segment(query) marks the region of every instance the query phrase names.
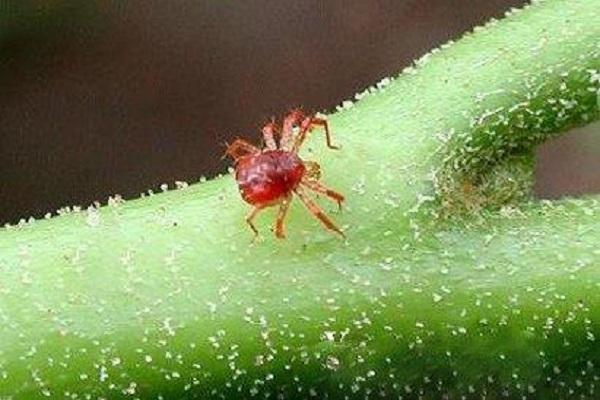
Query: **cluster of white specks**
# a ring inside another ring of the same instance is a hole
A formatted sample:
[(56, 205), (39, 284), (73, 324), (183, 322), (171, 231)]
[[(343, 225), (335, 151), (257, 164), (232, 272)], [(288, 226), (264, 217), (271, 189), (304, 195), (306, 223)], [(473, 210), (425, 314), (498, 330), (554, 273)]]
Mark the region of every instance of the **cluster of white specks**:
[(136, 394), (137, 387), (137, 383), (135, 382), (130, 382), (128, 386), (122, 390), (122, 394), (128, 396), (132, 396)]
[[(394, 78), (389, 77), (385, 77), (379, 81), (373, 86), (368, 87), (363, 91), (355, 94), (354, 99), (357, 101), (361, 100), (367, 97), (376, 93), (384, 91), (386, 87), (390, 85), (393, 82)], [(341, 106), (337, 106), (337, 110), (340, 111), (351, 108), (347, 103), (352, 103), (349, 101), (344, 101)]]
[(335, 331), (324, 331), (322, 335), (323, 340), (334, 342), (335, 340)]
[(394, 258), (392, 257), (385, 257), (382, 261), (378, 263), (379, 266), (382, 270), (387, 271), (391, 271), (397, 268), (397, 264), (394, 262)]
[(379, 81), (376, 85), (377, 89), (381, 91), (383, 89), (388, 86), (392, 83), (392, 78), (386, 77)]
[(86, 224), (91, 227), (97, 227), (101, 224), (101, 219), (99, 211), (95, 208), (95, 207), (91, 206), (87, 208), (86, 215)]
[(341, 364), (339, 359), (336, 357), (332, 355), (328, 355), (326, 358), (325, 365), (328, 369), (333, 370), (337, 370), (339, 369)]
[(110, 196), (108, 199), (107, 205), (110, 207), (117, 207), (125, 202), (122, 196), (118, 194), (113, 195), (115, 196)]
[(433, 203), (435, 200), (435, 196), (425, 195), (419, 193), (416, 197), (416, 201), (413, 206), (408, 210), (406, 211), (405, 215), (407, 215), (417, 213), (421, 210), (423, 206), (428, 204), (429, 203)]
[(424, 54), (423, 56), (418, 59), (414, 61), (414, 66), (417, 68), (421, 68), (429, 62), (431, 57), (435, 52), (434, 50), (438, 50), (436, 48), (428, 53)]
[(418, 241), (421, 237), (421, 229), (418, 220), (416, 219), (411, 218), (410, 220), (409, 218), (409, 226), (413, 234), (413, 239)]
[(416, 75), (418, 71), (418, 69), (413, 66), (408, 66), (403, 69), (402, 72), (403, 75)]
[(183, 181), (175, 181), (175, 185), (176, 189), (181, 190), (186, 189), (190, 186), (189, 185), (187, 182)]
[(99, 365), (99, 373), (98, 378), (101, 383), (102, 383), (106, 382), (109, 377), (108, 371), (105, 365), (101, 365), (100, 367)]
[(70, 214), (72, 212), (72, 208), (69, 206), (65, 206), (65, 207), (58, 208), (56, 212), (58, 216), (66, 215)]
[(172, 319), (170, 318), (165, 318), (162, 322), (161, 332), (162, 330), (166, 335), (171, 336), (175, 336), (176, 332), (174, 327), (173, 327), (171, 323)]
[(336, 109), (339, 113), (339, 111), (348, 110), (352, 108), (354, 104), (353, 103), (353, 102), (349, 100), (344, 100), (340, 106), (336, 106)]

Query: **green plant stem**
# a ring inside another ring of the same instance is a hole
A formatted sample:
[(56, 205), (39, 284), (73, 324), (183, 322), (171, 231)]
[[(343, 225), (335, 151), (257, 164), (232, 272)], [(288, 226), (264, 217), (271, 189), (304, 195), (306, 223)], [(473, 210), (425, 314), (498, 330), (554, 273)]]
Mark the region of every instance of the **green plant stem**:
[(600, 198), (537, 203), (528, 199), (534, 145), (564, 130), (599, 118), (600, 0), (555, 0), (542, 2), (481, 29), (423, 60), (375, 94), (362, 94), (358, 103), (329, 117), (335, 141), (344, 147), (336, 152), (326, 149), (319, 132), (314, 133), (303, 156), (320, 161), (325, 182), (348, 196), (346, 211), (331, 215), (347, 231), (347, 242), (325, 231), (296, 204), (289, 215), (288, 240), (275, 240), (268, 229), (274, 212), (266, 212), (258, 218), (263, 240), (250, 246), (251, 235), (244, 222), (245, 207), (230, 176), (176, 191), (2, 230), (0, 238), (0, 398), (68, 397), (73, 398), (277, 398), (420, 398), (501, 398), (597, 397), (600, 362), (600, 250)]

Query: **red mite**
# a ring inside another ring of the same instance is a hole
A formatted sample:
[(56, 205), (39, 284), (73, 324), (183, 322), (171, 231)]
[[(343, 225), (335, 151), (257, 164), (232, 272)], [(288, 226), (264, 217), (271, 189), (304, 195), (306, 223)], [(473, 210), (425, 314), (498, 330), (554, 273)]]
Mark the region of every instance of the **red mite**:
[[(228, 147), (226, 154), (234, 158), (236, 178), (242, 198), (254, 207), (245, 219), (257, 238), (258, 231), (253, 223), (254, 219), (262, 209), (272, 206), (279, 206), (275, 227), (275, 235), (279, 238), (284, 238), (284, 220), (294, 194), (298, 196), (307, 209), (327, 228), (344, 237), (343, 233), (308, 195), (308, 190), (323, 195), (336, 202), (340, 208), (345, 196), (328, 188), (319, 182), (320, 174), (320, 167), (316, 162), (304, 161), (297, 155), (308, 133), (315, 127), (324, 127), (327, 146), (332, 149), (339, 149), (332, 145), (327, 121), (321, 118), (305, 115), (301, 110), (294, 110), (285, 117), (280, 131), (274, 121), (265, 125), (262, 130), (265, 146), (262, 150), (241, 139), (237, 139)], [(274, 139), (280, 135), (279, 147)]]

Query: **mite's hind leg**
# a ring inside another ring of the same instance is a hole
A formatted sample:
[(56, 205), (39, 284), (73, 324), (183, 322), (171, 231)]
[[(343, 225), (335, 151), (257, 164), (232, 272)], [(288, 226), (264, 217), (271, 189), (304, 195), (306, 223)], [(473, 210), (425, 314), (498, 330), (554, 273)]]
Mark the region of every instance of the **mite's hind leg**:
[(229, 145), (223, 157), (230, 156), (235, 160), (245, 155), (258, 153), (260, 150), (256, 147), (248, 142), (242, 139), (237, 139), (230, 145)]
[(291, 196), (285, 199), (281, 202), (277, 216), (276, 222), (275, 233), (276, 237), (281, 238), (281, 239), (285, 238), (284, 227), (284, 221), (290, 206), (292, 200)]
[(253, 231), (254, 235), (252, 242), (256, 240), (259, 235), (259, 233), (256, 227), (253, 222), (254, 218), (265, 208), (256, 206), (253, 209), (246, 217), (246, 221), (252, 231)]
[(316, 181), (308, 180), (302, 180), (301, 184), (306, 187), (317, 193), (321, 194), (325, 196), (329, 199), (333, 201), (337, 202), (340, 211), (342, 207), (342, 203), (344, 200), (344, 196), (336, 191), (330, 189), (324, 185)]
[(303, 203), (311, 213), (318, 219), (319, 219), (324, 226), (340, 235), (345, 238), (344, 234), (331, 220), (321, 209), (304, 191), (301, 187), (298, 187), (295, 192)]

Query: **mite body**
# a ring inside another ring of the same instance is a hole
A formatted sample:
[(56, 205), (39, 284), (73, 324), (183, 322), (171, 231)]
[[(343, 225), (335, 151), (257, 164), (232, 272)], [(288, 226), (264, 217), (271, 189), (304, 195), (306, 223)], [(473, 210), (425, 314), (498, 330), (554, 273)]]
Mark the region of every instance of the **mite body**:
[(252, 156), (242, 157), (236, 165), (236, 177), (243, 199), (250, 204), (255, 205), (274, 203), (289, 196), (298, 187), (306, 172), (306, 167), (300, 158), (294, 153), (278, 150), (269, 150)]
[[(297, 155), (308, 133), (314, 128), (318, 126), (324, 127), (328, 148), (338, 149), (332, 145), (327, 123), (324, 119), (304, 115), (300, 110), (294, 110), (285, 117), (280, 131), (273, 121), (265, 125), (262, 130), (265, 146), (262, 150), (243, 140), (238, 139), (228, 147), (226, 154), (231, 156), (235, 163), (235, 175), (242, 198), (254, 207), (246, 219), (256, 238), (259, 233), (252, 221), (262, 209), (272, 206), (279, 206), (275, 229), (276, 237), (284, 238), (284, 220), (294, 195), (297, 195), (310, 212), (327, 228), (344, 237), (342, 232), (310, 197), (308, 191), (323, 195), (341, 206), (344, 196), (328, 188), (319, 182), (320, 168), (316, 162), (304, 161)], [(297, 127), (298, 135), (294, 137), (294, 131)], [(277, 146), (276, 136), (281, 136)]]

